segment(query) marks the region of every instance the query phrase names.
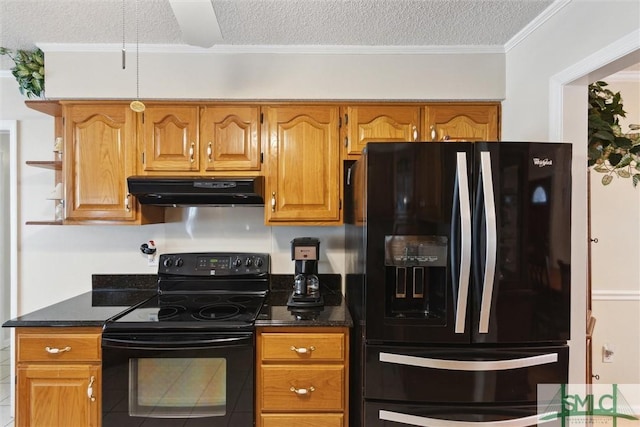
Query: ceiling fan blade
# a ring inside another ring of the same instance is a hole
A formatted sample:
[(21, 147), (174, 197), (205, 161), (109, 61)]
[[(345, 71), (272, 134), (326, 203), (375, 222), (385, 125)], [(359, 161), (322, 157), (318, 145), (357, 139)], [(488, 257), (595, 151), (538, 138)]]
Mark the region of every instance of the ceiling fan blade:
[(217, 42), (223, 42), (222, 35), (213, 6), (212, 0), (169, 0), (169, 2), (182, 32), (184, 40), (187, 44), (202, 47), (211, 47)]

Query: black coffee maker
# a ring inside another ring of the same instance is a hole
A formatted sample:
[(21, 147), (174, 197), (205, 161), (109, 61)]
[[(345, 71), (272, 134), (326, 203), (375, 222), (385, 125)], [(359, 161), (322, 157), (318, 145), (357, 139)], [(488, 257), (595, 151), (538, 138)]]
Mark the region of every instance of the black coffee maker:
[(288, 307), (318, 307), (324, 305), (324, 301), (319, 288), (318, 270), (319, 248), (320, 243), (318, 239), (309, 237), (302, 237), (291, 240), (291, 250), (292, 258), (295, 262), (294, 290), (287, 303)]

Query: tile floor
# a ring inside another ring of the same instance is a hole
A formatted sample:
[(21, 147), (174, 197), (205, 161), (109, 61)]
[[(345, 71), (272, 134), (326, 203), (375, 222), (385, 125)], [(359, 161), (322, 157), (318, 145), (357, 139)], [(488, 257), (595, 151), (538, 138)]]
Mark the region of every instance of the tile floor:
[(11, 417), (10, 394), (11, 387), (10, 374), (10, 354), (11, 350), (8, 346), (4, 348), (0, 349), (0, 427), (13, 427), (14, 425), (13, 418)]

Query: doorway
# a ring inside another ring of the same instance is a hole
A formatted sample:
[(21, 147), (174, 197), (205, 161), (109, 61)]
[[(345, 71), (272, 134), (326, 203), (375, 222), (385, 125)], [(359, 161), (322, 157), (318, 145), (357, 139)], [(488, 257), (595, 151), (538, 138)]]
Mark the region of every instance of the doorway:
[[(576, 159), (584, 159), (584, 165), (574, 164), (574, 176), (586, 176), (587, 126), (587, 87), (589, 83), (599, 80), (639, 62), (640, 62), (640, 29), (620, 39), (552, 77), (550, 83), (550, 140), (574, 141), (574, 155)], [(575, 282), (571, 289), (578, 289), (575, 301), (583, 301), (584, 305), (582, 310), (572, 310), (572, 346), (578, 354), (585, 354), (583, 362), (576, 361), (572, 378), (584, 378), (587, 383), (592, 379), (589, 371), (588, 340), (584, 339), (580, 344), (580, 337), (587, 337), (588, 322), (585, 313), (590, 300), (582, 283), (586, 282), (586, 271), (572, 271)], [(584, 222), (576, 220), (576, 235), (584, 236), (585, 246), (576, 249), (572, 265), (584, 265), (587, 259), (587, 224), (585, 215)], [(584, 203), (572, 208), (587, 212), (586, 197)], [(594, 344), (593, 357), (601, 357), (599, 347)], [(596, 326), (594, 335), (598, 333), (598, 326)]]
[[(18, 277), (17, 260), (18, 256), (17, 249), (17, 240), (18, 224), (17, 215), (18, 211), (17, 200), (17, 122), (13, 120), (0, 120), (0, 255), (0, 315), (2, 323), (9, 319), (17, 316), (17, 295)], [(14, 337), (13, 328), (0, 328), (0, 344), (2, 348), (14, 348)], [(9, 378), (15, 378), (15, 356), (13, 351), (9, 351), (10, 359)], [(11, 386), (9, 416), (14, 417), (15, 399), (15, 388)], [(3, 411), (3, 422), (5, 414)]]

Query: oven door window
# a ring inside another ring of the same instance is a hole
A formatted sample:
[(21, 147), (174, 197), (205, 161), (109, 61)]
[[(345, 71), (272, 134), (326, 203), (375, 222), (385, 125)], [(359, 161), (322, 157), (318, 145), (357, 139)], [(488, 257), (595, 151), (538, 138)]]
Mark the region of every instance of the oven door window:
[(227, 398), (227, 362), (225, 358), (137, 358), (129, 360), (129, 415), (134, 416), (152, 418), (190, 418), (220, 416), (226, 416)]

